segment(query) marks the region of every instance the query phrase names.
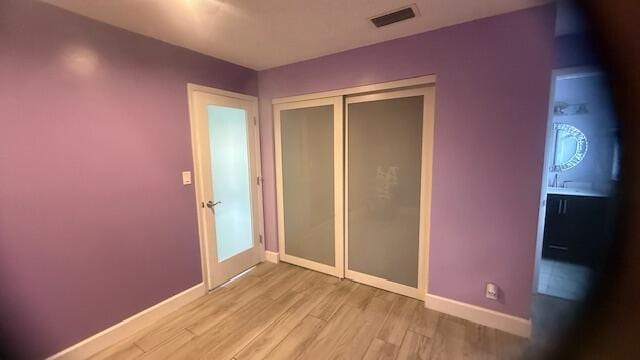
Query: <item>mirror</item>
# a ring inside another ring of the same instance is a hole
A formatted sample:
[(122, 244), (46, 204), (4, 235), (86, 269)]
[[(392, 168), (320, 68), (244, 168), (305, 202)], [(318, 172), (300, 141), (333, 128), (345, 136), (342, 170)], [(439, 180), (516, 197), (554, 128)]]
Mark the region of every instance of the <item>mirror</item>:
[(586, 154), (587, 150), (587, 139), (583, 132), (578, 129), (575, 126), (563, 123), (554, 123), (555, 139), (555, 150), (553, 166), (552, 165), (551, 171), (557, 172), (566, 171), (576, 166), (582, 161)]

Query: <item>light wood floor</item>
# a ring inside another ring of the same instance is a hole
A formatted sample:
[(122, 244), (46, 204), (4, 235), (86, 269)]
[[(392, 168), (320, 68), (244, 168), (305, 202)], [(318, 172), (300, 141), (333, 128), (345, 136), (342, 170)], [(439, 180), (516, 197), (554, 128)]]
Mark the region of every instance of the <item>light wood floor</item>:
[(376, 359), (511, 359), (519, 357), (527, 343), (524, 339), (427, 309), (417, 300), (283, 263), (277, 264), (263, 263), (236, 280), (195, 301), (127, 340), (95, 355), (91, 359)]

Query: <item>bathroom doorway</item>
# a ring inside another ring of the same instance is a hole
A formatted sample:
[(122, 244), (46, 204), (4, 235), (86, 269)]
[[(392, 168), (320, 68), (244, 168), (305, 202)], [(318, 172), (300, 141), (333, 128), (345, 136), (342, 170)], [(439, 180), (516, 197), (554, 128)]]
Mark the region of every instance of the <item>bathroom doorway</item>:
[(619, 176), (619, 161), (618, 130), (604, 73), (596, 67), (556, 69), (552, 73), (544, 166), (542, 176), (531, 315), (533, 323), (533, 337), (542, 344), (553, 339), (564, 330), (574, 317), (589, 294), (592, 285), (602, 270), (613, 239), (613, 223), (615, 216), (615, 192)]
[(534, 292), (572, 301), (582, 301), (587, 294), (594, 273), (598, 271), (611, 240), (611, 222), (613, 218), (612, 198), (618, 181), (619, 161), (616, 123), (609, 97), (605, 75), (596, 68), (567, 68), (553, 71), (543, 175), (542, 180), (534, 285)]

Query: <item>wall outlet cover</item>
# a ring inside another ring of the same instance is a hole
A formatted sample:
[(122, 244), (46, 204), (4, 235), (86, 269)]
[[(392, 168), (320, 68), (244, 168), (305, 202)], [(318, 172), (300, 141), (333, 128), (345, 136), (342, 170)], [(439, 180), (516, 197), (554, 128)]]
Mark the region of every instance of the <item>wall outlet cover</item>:
[(499, 294), (499, 287), (495, 284), (490, 282), (486, 284), (486, 297), (493, 300), (498, 300)]

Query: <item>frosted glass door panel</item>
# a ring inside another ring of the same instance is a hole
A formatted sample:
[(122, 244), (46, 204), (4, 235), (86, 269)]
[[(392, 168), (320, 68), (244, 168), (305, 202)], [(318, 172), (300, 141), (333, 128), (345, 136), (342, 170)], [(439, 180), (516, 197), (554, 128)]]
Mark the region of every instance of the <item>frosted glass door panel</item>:
[(418, 284), (421, 166), (422, 127), (423, 115), (423, 96), (408, 97), (348, 104), (348, 269), (416, 288)]
[(286, 254), (335, 267), (335, 221), (334, 198), (334, 105), (328, 105), (298, 109), (282, 110), (280, 114), (281, 124), (281, 142), (285, 246)]
[(244, 109), (235, 108), (213, 105), (208, 105), (208, 122), (214, 202), (215, 206), (215, 226), (218, 262), (222, 261), (253, 247), (252, 211), (251, 206), (249, 155), (247, 139), (247, 115)]

